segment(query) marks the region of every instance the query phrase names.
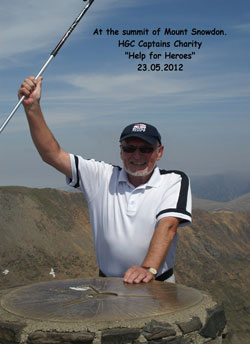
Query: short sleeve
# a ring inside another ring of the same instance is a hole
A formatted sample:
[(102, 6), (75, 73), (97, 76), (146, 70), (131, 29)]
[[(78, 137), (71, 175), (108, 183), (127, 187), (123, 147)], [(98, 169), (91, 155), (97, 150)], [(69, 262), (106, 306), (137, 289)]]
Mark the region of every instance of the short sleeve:
[(109, 164), (102, 162), (95, 161), (94, 159), (87, 160), (82, 158), (82, 157), (70, 154), (71, 167), (72, 171), (72, 179), (66, 177), (66, 183), (70, 186), (81, 189), (88, 201), (94, 198), (98, 192), (100, 188), (101, 184), (107, 182), (108, 178), (112, 172), (113, 167)]
[(164, 176), (163, 181), (161, 187), (166, 189), (164, 193), (160, 204), (159, 210), (156, 216), (158, 222), (162, 217), (175, 217), (180, 219), (180, 226), (187, 225), (191, 223), (192, 219), (191, 210), (192, 212), (192, 203), (190, 182), (188, 176), (184, 173), (180, 171), (166, 171), (166, 175)]

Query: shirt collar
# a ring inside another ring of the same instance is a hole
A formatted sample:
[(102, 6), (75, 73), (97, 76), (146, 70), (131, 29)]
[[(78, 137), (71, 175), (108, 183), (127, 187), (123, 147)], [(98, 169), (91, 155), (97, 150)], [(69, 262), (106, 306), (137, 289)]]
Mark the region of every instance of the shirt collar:
[(129, 183), (126, 172), (124, 168), (123, 167), (120, 171), (118, 179), (118, 182), (124, 182)]
[[(144, 184), (140, 186), (138, 186), (138, 188), (155, 187), (159, 187), (160, 185), (160, 181), (161, 181), (159, 168), (156, 166), (153, 173), (151, 177), (146, 184)], [(118, 181), (119, 182), (125, 182), (130, 185), (132, 184), (128, 181), (127, 174), (124, 168), (122, 168), (119, 174)]]

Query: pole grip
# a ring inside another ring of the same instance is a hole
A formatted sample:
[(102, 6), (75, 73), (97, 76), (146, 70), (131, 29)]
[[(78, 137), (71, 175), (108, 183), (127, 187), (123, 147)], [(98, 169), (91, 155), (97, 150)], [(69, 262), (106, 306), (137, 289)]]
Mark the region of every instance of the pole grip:
[(53, 55), (55, 57), (67, 39), (73, 31), (77, 25), (89, 8), (94, 1), (95, 0), (89, 0), (88, 4), (86, 5), (79, 15), (75, 20), (63, 37), (51, 53), (51, 55)]

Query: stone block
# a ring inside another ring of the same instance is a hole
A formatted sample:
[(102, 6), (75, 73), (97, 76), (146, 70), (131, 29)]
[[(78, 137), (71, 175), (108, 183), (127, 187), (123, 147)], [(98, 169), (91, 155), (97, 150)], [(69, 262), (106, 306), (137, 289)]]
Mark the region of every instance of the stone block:
[(144, 337), (148, 340), (155, 340), (160, 339), (166, 337), (174, 336), (176, 335), (176, 331), (175, 330), (169, 323), (159, 322), (152, 320), (151, 322), (147, 323), (143, 329), (143, 333)]
[(211, 340), (212, 341), (207, 342), (207, 344), (222, 344), (223, 343), (222, 338), (221, 336), (220, 336), (216, 338)]
[(23, 329), (26, 325), (25, 325), (21, 323), (16, 323), (0, 322), (0, 343), (3, 344), (15, 344), (20, 342), (20, 335)]
[(211, 309), (207, 309), (207, 316), (205, 324), (201, 330), (199, 331), (200, 335), (207, 338), (211, 338), (215, 339), (216, 337), (221, 335), (226, 325), (226, 319), (225, 314), (224, 307), (220, 305), (218, 305)]
[(181, 330), (183, 334), (187, 334), (195, 331), (199, 331), (202, 327), (202, 325), (201, 321), (199, 317), (193, 317), (190, 321), (178, 323), (177, 324)]
[(148, 344), (191, 344), (194, 342), (189, 338), (185, 338), (182, 336), (176, 336), (178, 337), (174, 337), (158, 340), (149, 341)]
[(54, 331), (47, 332), (41, 331), (38, 331), (31, 333), (28, 338), (27, 344), (92, 344), (95, 334), (90, 332), (70, 332), (72, 333), (64, 332), (52, 332)]
[(140, 329), (138, 328), (114, 328), (112, 329), (103, 330), (102, 332), (101, 339), (101, 344), (127, 344), (132, 343), (137, 340), (140, 335)]

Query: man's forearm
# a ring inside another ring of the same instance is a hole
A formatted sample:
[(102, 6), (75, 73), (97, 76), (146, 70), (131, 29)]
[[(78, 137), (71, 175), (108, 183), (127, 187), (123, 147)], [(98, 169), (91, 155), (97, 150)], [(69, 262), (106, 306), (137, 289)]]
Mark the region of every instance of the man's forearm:
[(152, 238), (148, 252), (141, 266), (147, 268), (152, 267), (158, 270), (162, 264), (163, 260), (164, 260), (174, 238), (176, 233), (179, 222), (177, 218), (166, 218), (161, 220), (156, 229)]
[(128, 269), (125, 273), (124, 278), (124, 282), (131, 283), (149, 282), (154, 279), (154, 275), (147, 268), (154, 268), (158, 271), (160, 267), (167, 254), (171, 244), (174, 238), (179, 224), (179, 219), (172, 217), (167, 217), (160, 220), (158, 225), (155, 230), (154, 234), (151, 240), (148, 252), (141, 266), (134, 266)]
[(24, 95), (23, 105), (25, 110), (29, 125), (32, 138), (35, 145), (40, 155), (45, 162), (51, 165), (61, 172), (68, 176), (70, 178), (72, 178), (72, 174), (71, 167), (70, 158), (69, 154), (62, 149), (54, 137), (52, 133), (48, 127), (43, 116), (40, 105), (42, 76), (37, 79), (32, 75), (24, 80), (18, 92), (19, 99)]
[(29, 125), (32, 138), (35, 145), (37, 149), (43, 160), (47, 163), (52, 164), (53, 162), (53, 157), (59, 155), (60, 147), (47, 125), (44, 118), (39, 104), (36, 104), (31, 107), (25, 107), (25, 110)]

